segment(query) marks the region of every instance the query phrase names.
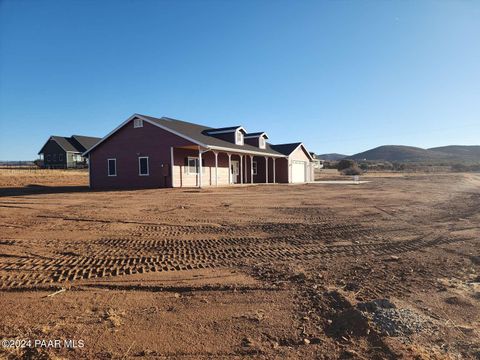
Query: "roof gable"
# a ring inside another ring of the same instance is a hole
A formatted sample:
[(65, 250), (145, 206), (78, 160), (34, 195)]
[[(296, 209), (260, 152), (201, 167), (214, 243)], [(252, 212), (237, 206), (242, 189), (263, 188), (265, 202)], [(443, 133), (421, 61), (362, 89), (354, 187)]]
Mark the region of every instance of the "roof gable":
[(70, 137), (56, 136), (50, 136), (46, 143), (42, 147), (38, 153), (39, 154), (43, 153), (45, 147), (49, 141), (54, 141), (66, 152), (72, 152), (81, 153), (83, 152), (93, 145), (90, 144), (98, 142), (101, 138), (83, 136), (79, 135), (74, 135)]
[(300, 147), (302, 147), (302, 149), (306, 154), (310, 160), (314, 160), (313, 159), (311, 155), (307, 150), (303, 143), (301, 142), (297, 142), (295, 143), (290, 143), (284, 144), (272, 145), (272, 148), (277, 151), (287, 156), (291, 154)]
[(54, 141), (66, 152), (80, 152), (80, 151), (76, 149), (75, 145), (70, 141), (69, 142), (69, 138), (60, 136), (50, 136), (46, 143), (44, 144), (38, 153), (39, 154), (43, 153), (45, 147), (48, 143), (50, 141)]

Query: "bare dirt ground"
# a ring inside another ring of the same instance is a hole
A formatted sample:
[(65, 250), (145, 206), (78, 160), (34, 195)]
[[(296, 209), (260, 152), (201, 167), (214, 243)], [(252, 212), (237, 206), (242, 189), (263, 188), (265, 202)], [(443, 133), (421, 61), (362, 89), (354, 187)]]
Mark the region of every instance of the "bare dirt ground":
[[(272, 185), (209, 189), (166, 189), (113, 192), (89, 192), (86, 172), (55, 172), (33, 175), (0, 172), (0, 339), (62, 341), (61, 346), (0, 347), (0, 358), (58, 358), (95, 359), (148, 358), (209, 359), (213, 358), (368, 359), (480, 359), (480, 174), (374, 176), (369, 183), (358, 185)], [(76, 340), (77, 347), (64, 345), (63, 340)]]

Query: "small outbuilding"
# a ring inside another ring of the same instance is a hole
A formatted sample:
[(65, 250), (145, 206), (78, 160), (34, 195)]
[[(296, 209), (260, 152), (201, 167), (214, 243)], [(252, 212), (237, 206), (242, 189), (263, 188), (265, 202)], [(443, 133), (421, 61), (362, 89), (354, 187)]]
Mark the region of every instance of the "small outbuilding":
[(170, 187), (197, 187), (263, 183), (304, 183), (313, 180), (313, 168), (310, 154), (301, 142), (273, 145), (268, 142), (269, 136), (264, 132), (248, 133), (245, 128), (239, 125), (220, 128), (215, 128), (166, 117), (157, 118), (135, 113), (82, 155), (89, 158), (90, 180), (90, 187), (94, 189), (124, 189)]

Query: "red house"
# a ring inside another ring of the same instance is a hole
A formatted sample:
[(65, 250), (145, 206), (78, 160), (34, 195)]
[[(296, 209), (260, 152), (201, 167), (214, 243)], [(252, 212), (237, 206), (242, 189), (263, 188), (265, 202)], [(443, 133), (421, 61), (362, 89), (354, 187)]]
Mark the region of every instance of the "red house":
[(83, 154), (89, 157), (90, 187), (94, 189), (122, 189), (172, 187), (198, 187), (248, 183), (303, 183), (313, 180), (313, 158), (302, 143), (273, 145), (267, 142), (268, 137), (265, 132), (248, 133), (241, 125), (222, 128), (214, 128), (164, 117), (160, 118), (134, 114)]

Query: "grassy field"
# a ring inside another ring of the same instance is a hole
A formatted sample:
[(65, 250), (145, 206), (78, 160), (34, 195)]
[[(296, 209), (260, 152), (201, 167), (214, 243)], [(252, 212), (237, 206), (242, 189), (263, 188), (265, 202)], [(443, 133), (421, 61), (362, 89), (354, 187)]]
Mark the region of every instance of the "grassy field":
[(88, 185), (88, 170), (71, 170), (55, 169), (9, 168), (0, 168), (0, 187), (23, 187), (31, 185), (44, 186), (55, 186), (78, 185), (76, 186)]

